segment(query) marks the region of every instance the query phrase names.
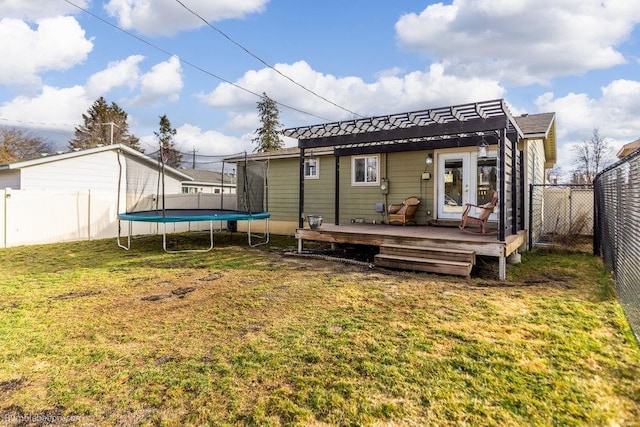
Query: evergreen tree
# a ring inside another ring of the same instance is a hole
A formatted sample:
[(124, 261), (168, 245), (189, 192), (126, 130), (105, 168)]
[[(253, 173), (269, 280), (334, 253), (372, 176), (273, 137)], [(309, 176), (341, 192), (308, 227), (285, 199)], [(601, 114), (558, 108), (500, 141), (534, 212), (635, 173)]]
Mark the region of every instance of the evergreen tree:
[(159, 132), (154, 132), (154, 133), (158, 139), (160, 146), (160, 152), (162, 156), (163, 163), (166, 165), (177, 168), (181, 166), (182, 160), (182, 154), (175, 147), (174, 138), (177, 132), (176, 129), (172, 128), (169, 120), (166, 115), (160, 116), (160, 127)]
[(257, 104), (262, 126), (254, 132), (257, 136), (252, 141), (257, 145), (253, 152), (267, 152), (277, 150), (282, 148), (283, 142), (280, 138), (281, 129), (282, 124), (279, 120), (279, 111), (276, 103), (263, 92), (263, 97)]
[(100, 97), (91, 107), (86, 114), (82, 115), (85, 124), (75, 128), (75, 138), (69, 142), (69, 148), (74, 149), (85, 149), (95, 147), (99, 145), (105, 145), (122, 143), (131, 147), (139, 151), (143, 152), (139, 144), (139, 139), (133, 135), (129, 134), (127, 119), (128, 114), (113, 101), (109, 106), (103, 97)]

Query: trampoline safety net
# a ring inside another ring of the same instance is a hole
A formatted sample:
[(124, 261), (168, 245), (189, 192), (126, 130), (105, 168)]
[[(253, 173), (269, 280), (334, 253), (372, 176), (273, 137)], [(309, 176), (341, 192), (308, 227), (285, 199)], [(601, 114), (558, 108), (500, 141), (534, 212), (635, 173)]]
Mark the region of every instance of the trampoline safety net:
[(267, 182), (267, 171), (268, 163), (264, 161), (245, 160), (247, 161), (237, 163), (237, 183), (238, 209), (249, 213), (268, 212), (268, 202), (266, 194)]

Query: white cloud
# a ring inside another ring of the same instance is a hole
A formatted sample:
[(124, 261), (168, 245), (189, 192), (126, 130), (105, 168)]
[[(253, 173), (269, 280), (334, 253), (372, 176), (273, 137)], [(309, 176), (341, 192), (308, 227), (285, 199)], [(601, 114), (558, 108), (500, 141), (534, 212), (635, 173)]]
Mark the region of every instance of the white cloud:
[(421, 52), (436, 60), (446, 64), (448, 72), (459, 74), (490, 76), (492, 79), (516, 84), (546, 83), (555, 76), (578, 75), (590, 70), (607, 68), (625, 62), (625, 57), (615, 48), (629, 36), (635, 24), (640, 23), (640, 2), (613, 0), (455, 0), (449, 5), (438, 3), (430, 5), (419, 14), (412, 13), (403, 15), (395, 25), (399, 44), (408, 49)]
[(134, 87), (139, 83), (140, 75), (139, 65), (145, 57), (141, 55), (132, 55), (124, 60), (112, 62), (108, 64), (108, 68), (92, 75), (88, 80), (86, 84), (86, 90), (90, 97), (97, 98), (104, 95), (114, 88), (124, 86)]
[(53, 70), (65, 70), (69, 69), (85, 60), (88, 54), (93, 48), (93, 42), (85, 38), (85, 33), (74, 17), (58, 17), (40, 20), (35, 30), (21, 20), (7, 18), (0, 20), (0, 51), (0, 84), (32, 84), (40, 81), (38, 74), (44, 71)]
[[(66, 14), (73, 12), (79, 12), (79, 9), (63, 1), (39, 0), (3, 0), (0, 4), (0, 16), (7, 18), (14, 18), (27, 21), (32, 22), (45, 18), (53, 17)], [(75, 0), (74, 3), (83, 8), (88, 8), (88, 0)]]
[(182, 72), (179, 58), (172, 57), (168, 60), (157, 64), (152, 67), (150, 71), (143, 75), (140, 80), (140, 94), (132, 102), (137, 105), (153, 105), (165, 98), (175, 102), (179, 99), (179, 93), (182, 89), (183, 85)]
[(209, 130), (203, 130), (197, 126), (186, 124), (177, 128), (176, 143), (186, 151), (196, 150), (196, 154), (204, 154), (213, 156), (234, 154), (246, 151), (251, 152), (253, 148), (250, 135), (245, 135), (237, 137), (226, 135), (217, 131)]
[(58, 88), (44, 85), (35, 96), (21, 95), (0, 106), (0, 117), (7, 121), (7, 124), (22, 124), (27, 127), (42, 128), (52, 128), (61, 127), (68, 131), (73, 131), (73, 127), (82, 124), (82, 114), (86, 113), (96, 99), (119, 87), (127, 86), (131, 88), (140, 88), (141, 94), (135, 99), (138, 103), (148, 105), (157, 101), (164, 97), (174, 98), (182, 87), (179, 61), (176, 57), (155, 65), (147, 74), (140, 76), (138, 64), (145, 58), (138, 55), (132, 55), (124, 60), (110, 63), (107, 69), (98, 72), (89, 77), (85, 86), (78, 85), (67, 88)]
[(58, 126), (68, 131), (73, 131), (73, 126), (82, 124), (82, 114), (86, 112), (91, 105), (93, 101), (86, 96), (86, 92), (82, 86), (74, 86), (69, 88), (59, 89), (44, 85), (40, 94), (32, 98), (20, 96), (5, 104), (0, 107), (0, 116), (10, 121), (15, 119), (16, 123), (22, 122), (30, 127), (41, 128)]
[[(358, 77), (346, 77), (340, 78), (315, 71), (304, 60), (291, 64), (277, 64), (275, 68), (311, 90), (338, 105), (364, 116), (413, 110), (502, 97), (506, 90), (495, 81), (481, 78), (464, 79), (445, 74), (442, 64), (434, 64), (426, 71), (416, 71), (403, 75), (388, 75), (384, 72), (374, 83), (366, 83)], [(257, 71), (249, 71), (234, 83), (255, 93), (261, 94), (265, 88), (269, 88), (267, 95), (278, 102), (314, 114), (315, 118), (291, 110), (280, 104), (281, 118), (292, 120), (287, 126), (295, 126), (299, 122), (308, 123), (312, 122), (350, 118), (352, 114), (313, 95), (284, 78), (271, 69), (265, 68)], [(230, 108), (236, 110), (254, 108), (259, 98), (224, 82), (208, 94), (199, 96), (201, 100), (216, 108)]]
[[(148, 0), (111, 0), (103, 7), (110, 15), (116, 17), (122, 27), (129, 30), (134, 29), (141, 33), (149, 35), (172, 35), (182, 30), (187, 30), (201, 27), (206, 24), (174, 0), (156, 0), (152, 2)], [(225, 19), (240, 18), (252, 13), (259, 13), (263, 11), (268, 0), (202, 0), (186, 6), (209, 22), (217, 21)]]
[(615, 153), (625, 144), (635, 140), (640, 136), (640, 81), (616, 80), (601, 88), (601, 98), (592, 98), (583, 93), (570, 93), (562, 97), (556, 98), (553, 93), (549, 92), (537, 98), (535, 103), (539, 111), (556, 111), (557, 122), (558, 160), (564, 170), (570, 170), (573, 159), (572, 147), (586, 140), (590, 140), (594, 128), (598, 128), (600, 136), (609, 142)]

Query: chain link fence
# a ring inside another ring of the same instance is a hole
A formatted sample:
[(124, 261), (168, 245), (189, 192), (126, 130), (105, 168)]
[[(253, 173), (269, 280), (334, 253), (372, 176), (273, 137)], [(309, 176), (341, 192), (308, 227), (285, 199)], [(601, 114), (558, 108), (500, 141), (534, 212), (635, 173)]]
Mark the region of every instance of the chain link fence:
[(594, 220), (594, 191), (592, 185), (550, 185), (532, 185), (530, 193), (529, 216), (529, 242), (530, 248), (538, 246), (555, 246), (567, 249), (588, 252), (592, 252), (593, 248)]
[(638, 150), (601, 172), (594, 181), (595, 198), (596, 202), (595, 217), (594, 254), (602, 256), (604, 264), (613, 274), (618, 298), (636, 338), (640, 341), (640, 150)]

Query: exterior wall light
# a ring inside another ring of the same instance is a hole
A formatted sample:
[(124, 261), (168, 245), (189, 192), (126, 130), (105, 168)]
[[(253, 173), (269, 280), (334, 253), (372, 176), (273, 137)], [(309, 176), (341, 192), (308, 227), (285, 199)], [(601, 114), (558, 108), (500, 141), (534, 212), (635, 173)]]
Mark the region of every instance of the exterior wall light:
[(478, 153), (478, 157), (480, 158), (484, 158), (488, 157), (487, 151), (488, 149), (488, 144), (483, 136), (481, 140), (479, 142), (477, 147)]
[(429, 153), (431, 154), (428, 154), (425, 160), (426, 165), (431, 165), (433, 162), (433, 154)]

